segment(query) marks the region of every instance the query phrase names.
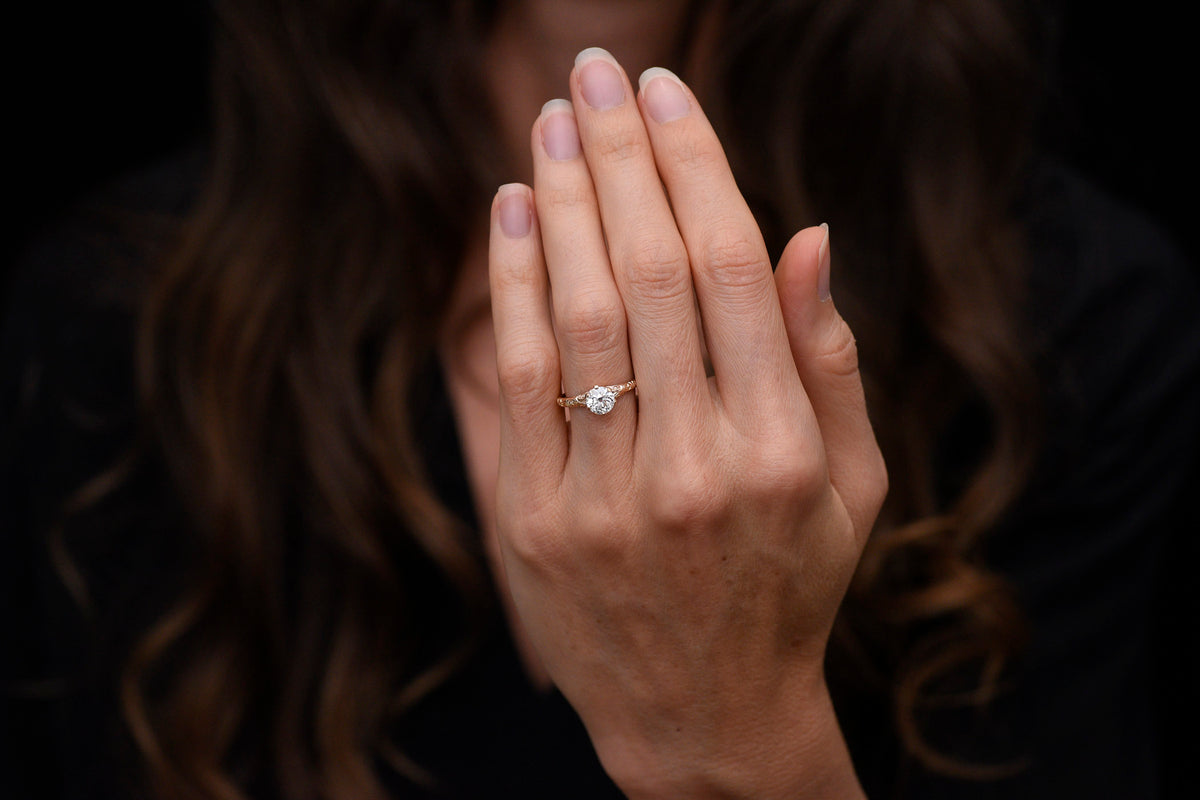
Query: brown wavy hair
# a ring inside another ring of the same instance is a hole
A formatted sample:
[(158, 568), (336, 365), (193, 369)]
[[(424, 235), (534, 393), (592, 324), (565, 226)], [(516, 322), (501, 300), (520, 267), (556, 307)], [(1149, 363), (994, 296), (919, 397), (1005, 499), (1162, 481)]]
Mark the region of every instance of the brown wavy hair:
[[(207, 180), (173, 250), (146, 291), (138, 337), (139, 392), (152, 439), (189, 511), (194, 573), (174, 603), (136, 643), (124, 670), (120, 701), (155, 794), (242, 800), (249, 775), (266, 775), (284, 798), (383, 798), (373, 766), (381, 757), (413, 776), (420, 770), (387, 745), (386, 727), (460, 664), (490, 613), (492, 591), (476, 537), (438, 501), (418, 444), (419, 385), (436, 359), (437, 338), (474, 220), (483, 218), (493, 186), (508, 178), (490, 125), (460, 109), (489, 109), (478, 60), (496, 10), (490, 2), (218, 1), (213, 73), (214, 121)], [(1033, 76), (1026, 11), (1003, 0), (746, 0), (722, 5), (724, 37), (704, 76), (685, 76), (698, 85), (774, 254), (796, 228), (826, 220), (835, 232), (837, 300), (858, 337), (871, 414), (890, 470), (892, 490), (844, 606), (830, 651), (889, 696), (903, 750), (937, 771), (962, 774), (972, 770), (924, 739), (919, 714), (950, 674), (973, 673), (971, 702), (986, 702), (1021, 639), (1020, 615), (1007, 586), (981, 564), (981, 545), (1021, 489), (1032, 455), (1035, 396), (1018, 316), (1024, 261), (1014, 213), (1031, 124)], [(961, 460), (948, 463), (941, 448), (956, 421), (975, 412), (989, 433)], [(966, 467), (945, 481), (950, 463)]]

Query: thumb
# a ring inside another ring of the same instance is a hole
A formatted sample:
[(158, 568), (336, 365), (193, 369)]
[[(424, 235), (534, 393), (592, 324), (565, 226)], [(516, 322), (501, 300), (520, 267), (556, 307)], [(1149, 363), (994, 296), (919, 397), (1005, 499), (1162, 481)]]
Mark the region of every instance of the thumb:
[(825, 448), (830, 479), (849, 512), (861, 544), (869, 533), (887, 490), (886, 470), (867, 413), (854, 336), (836, 309), (830, 295), (829, 282), (831, 259), (828, 225), (802, 229), (791, 240), (782, 254), (775, 276), (794, 362), (818, 421)]

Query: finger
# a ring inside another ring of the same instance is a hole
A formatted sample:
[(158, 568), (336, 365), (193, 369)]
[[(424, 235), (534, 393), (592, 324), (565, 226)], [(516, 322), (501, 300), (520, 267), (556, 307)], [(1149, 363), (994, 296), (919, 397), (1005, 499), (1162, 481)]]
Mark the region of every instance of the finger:
[[(582, 150), (571, 103), (561, 99), (547, 102), (531, 133), (534, 168), (534, 194), (551, 289), (554, 328), (559, 348), (564, 391), (571, 396), (588, 391), (594, 387), (624, 384), (633, 374), (627, 339), (625, 311), (610, 268), (594, 190)], [(635, 400), (619, 398), (611, 411), (600, 417), (583, 408), (572, 410), (569, 460), (576, 460), (602, 475), (617, 475), (628, 464), (637, 420)]]
[(789, 243), (782, 256), (776, 274), (792, 355), (798, 372), (816, 416), (824, 444), (830, 479), (852, 518), (860, 543), (864, 543), (888, 489), (886, 470), (868, 417), (854, 336), (834, 306), (829, 293), (830, 251), (827, 225), (800, 230)]
[[(779, 413), (778, 401), (788, 402), (797, 395), (798, 382), (791, 359), (768, 254), (756, 222), (736, 184), (720, 142), (693, 95), (673, 73), (657, 68), (642, 73), (639, 99), (660, 175), (670, 198), (675, 219), (688, 252), (707, 343), (722, 401), (739, 418), (755, 420)], [(792, 407), (793, 412), (803, 412), (802, 404)]]
[(555, 405), (561, 383), (558, 349), (553, 333), (548, 302), (549, 287), (530, 189), (520, 183), (501, 186), (492, 204), (489, 251), (489, 274), (500, 393), (501, 463), (507, 467), (500, 475), (519, 475), (524, 499), (548, 497), (551, 489), (558, 487), (567, 453), (566, 427), (561, 410)]
[(643, 122), (628, 78), (608, 53), (593, 48), (579, 54), (570, 82), (584, 152), (595, 188), (615, 280), (626, 309), (631, 357), (639, 387), (639, 427), (667, 433), (690, 421), (712, 402), (706, 384), (690, 268), (684, 247), (659, 178)]

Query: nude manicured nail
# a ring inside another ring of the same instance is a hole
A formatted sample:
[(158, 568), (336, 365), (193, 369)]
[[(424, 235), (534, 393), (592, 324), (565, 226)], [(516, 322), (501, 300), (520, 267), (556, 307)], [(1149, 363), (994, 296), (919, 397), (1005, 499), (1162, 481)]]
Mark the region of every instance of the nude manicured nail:
[(602, 111), (621, 105), (625, 100), (625, 90), (623, 81), (614, 58), (606, 51), (600, 48), (588, 48), (577, 55), (575, 64), (583, 97), (589, 106), (595, 110)]
[(499, 203), (498, 214), (499, 225), (505, 236), (512, 239), (521, 238), (529, 234), (531, 227), (531, 208), (525, 187), (519, 184), (510, 184), (500, 187), (499, 192), (503, 195)]
[(541, 128), (543, 148), (552, 160), (567, 160), (577, 157), (581, 151), (580, 141), (572, 107), (569, 101), (558, 99), (547, 102), (543, 107)]
[(690, 113), (690, 103), (677, 76), (668, 70), (655, 67), (647, 70), (639, 77), (639, 84), (648, 113), (657, 123), (664, 124), (683, 117)]
[(820, 227), (824, 229), (824, 236), (818, 251), (818, 282), (817, 286), (818, 298), (819, 302), (826, 302), (831, 299), (830, 278), (831, 257), (829, 247), (829, 227), (827, 223), (822, 223)]

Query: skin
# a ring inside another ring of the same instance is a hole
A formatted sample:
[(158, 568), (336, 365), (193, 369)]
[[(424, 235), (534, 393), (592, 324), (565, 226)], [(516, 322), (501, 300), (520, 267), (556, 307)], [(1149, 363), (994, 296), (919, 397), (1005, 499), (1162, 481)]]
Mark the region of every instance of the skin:
[[(553, 681), (580, 713), (605, 768), (629, 797), (849, 798), (862, 796), (825, 684), (822, 660), (832, 623), (887, 488), (886, 474), (865, 410), (852, 335), (828, 298), (829, 242), (823, 227), (798, 232), (773, 275), (762, 238), (695, 95), (668, 72), (651, 71), (638, 91), (606, 52), (587, 52), (569, 72), (570, 100), (547, 104), (529, 132), (532, 183), (501, 186), (492, 207), (486, 259), (495, 339), (479, 333), (466, 337), (448, 373), (474, 489), (516, 636), (535, 680)], [(564, 414), (555, 397), (638, 377), (638, 395), (622, 397), (610, 415)], [(494, 365), (499, 394), (492, 403), (471, 376)], [(462, 295), (481, 291), (477, 271), (467, 270)]]
[[(516, 178), (526, 184), (533, 183), (533, 160), (529, 144), (530, 120), (537, 118), (544, 101), (561, 93), (577, 52), (599, 42), (608, 43), (618, 55), (639, 69), (670, 62), (674, 32), (680, 28), (689, 0), (512, 0), (504, 4), (484, 54), (487, 77), (500, 122), (499, 135), (509, 151), (509, 163), (516, 165)], [(464, 458), (489, 557), (498, 584), (503, 590), (506, 584), (495, 526), (500, 422), (494, 335), (490, 317), (476, 312), (489, 304), (487, 220), (483, 220), (472, 243), (442, 332), (442, 362), (464, 449)], [(506, 591), (500, 593), (517, 648), (532, 682), (547, 689), (551, 683)], [(714, 15), (703, 16), (692, 49), (695, 59), (703, 58), (716, 28)]]

